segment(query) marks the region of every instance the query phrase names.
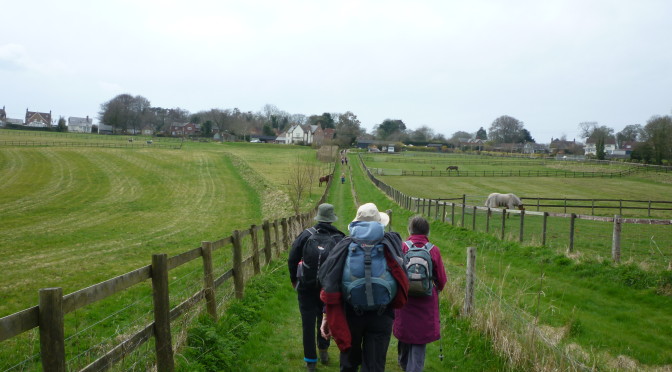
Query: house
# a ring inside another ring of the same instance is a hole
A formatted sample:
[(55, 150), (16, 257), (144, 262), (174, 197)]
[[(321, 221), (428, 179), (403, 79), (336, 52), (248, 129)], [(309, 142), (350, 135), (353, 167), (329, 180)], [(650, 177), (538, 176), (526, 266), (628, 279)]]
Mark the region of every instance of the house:
[(172, 136), (188, 136), (193, 135), (200, 132), (200, 125), (193, 123), (173, 123), (169, 128), (169, 134)]
[(558, 154), (562, 155), (571, 154), (577, 154), (578, 150), (580, 150), (580, 146), (575, 140), (569, 141), (557, 138), (555, 139), (551, 138), (551, 141), (549, 145), (550, 152), (553, 154)]
[(70, 132), (87, 133), (91, 133), (93, 125), (92, 118), (86, 117), (87, 118), (73, 117), (68, 117), (68, 131)]
[(48, 113), (32, 112), (27, 109), (26, 108), (25, 125), (31, 127), (50, 127), (52, 122), (51, 111)]
[(287, 130), (285, 138), (285, 143), (290, 144), (311, 144), (313, 138), (310, 125), (306, 125), (294, 124)]
[(474, 150), (478, 151), (483, 150), (485, 145), (485, 141), (481, 139), (473, 138), (459, 138), (458, 141), (458, 145), (460, 149), (465, 150), (470, 150), (474, 151)]
[(154, 130), (153, 126), (149, 125), (144, 125), (141, 130), (141, 134), (144, 135), (150, 136), (154, 134)]
[(321, 125), (315, 125), (310, 127), (313, 130), (312, 135), (312, 139), (311, 143), (317, 146), (322, 146), (331, 143), (335, 135), (335, 128), (330, 128), (322, 129)]
[(287, 134), (286, 132), (282, 132), (275, 138), (276, 143), (282, 144), (286, 144), (287, 142)]
[(523, 147), (523, 153), (528, 154), (545, 154), (549, 153), (549, 149), (548, 145), (543, 144), (539, 144), (531, 142), (526, 142), (524, 146)]
[[(597, 156), (597, 139), (591, 136), (586, 140), (585, 149), (585, 155), (590, 155)], [(606, 155), (611, 155), (617, 148), (616, 139), (612, 136), (605, 138), (604, 143), (604, 150)]]

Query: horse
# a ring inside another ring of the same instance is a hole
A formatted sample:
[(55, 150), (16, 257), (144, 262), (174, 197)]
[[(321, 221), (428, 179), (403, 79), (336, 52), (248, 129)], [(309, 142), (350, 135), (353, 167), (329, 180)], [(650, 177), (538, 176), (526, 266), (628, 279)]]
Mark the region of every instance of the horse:
[(448, 171), (450, 171), (454, 170), (459, 172), (459, 170), (458, 166), (449, 166), (445, 169)]
[(522, 211), (524, 210), (524, 206), (520, 198), (515, 195), (511, 193), (505, 194), (495, 193), (491, 193), (488, 197), (485, 202), (485, 207), (492, 208), (505, 207), (506, 209), (510, 209), (517, 208)]
[(328, 183), (330, 180), (332, 176), (332, 174), (328, 174), (328, 175), (320, 177), (319, 180), (319, 186), (320, 188), (323, 182)]

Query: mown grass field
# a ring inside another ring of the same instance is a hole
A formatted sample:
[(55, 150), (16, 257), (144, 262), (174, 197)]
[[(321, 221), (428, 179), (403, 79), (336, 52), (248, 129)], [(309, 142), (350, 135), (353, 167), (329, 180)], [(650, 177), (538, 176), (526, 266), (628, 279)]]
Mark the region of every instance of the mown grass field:
[[(3, 274), (0, 278), (0, 317), (37, 305), (39, 288), (62, 287), (65, 295), (149, 264), (153, 253), (165, 253), (172, 256), (200, 246), (201, 241), (212, 241), (231, 235), (232, 230), (247, 228), (264, 220), (290, 216), (292, 212), (282, 196), (286, 194), (286, 178), (289, 165), (298, 157), (320, 169), (312, 149), (288, 146), (260, 147), (256, 144), (185, 143), (181, 150), (151, 147), (143, 148), (63, 147), (55, 146), (0, 146), (0, 207), (2, 218), (0, 226), (0, 253), (2, 257)], [(65, 318), (69, 337), (94, 324), (103, 329), (98, 332), (106, 338), (123, 335), (129, 322), (142, 323), (151, 313), (151, 293), (147, 286), (139, 286)], [(35, 354), (34, 345), (36, 334), (30, 331), (25, 336), (4, 342), (0, 356), (0, 368), (4, 370)], [(198, 266), (192, 265), (175, 271), (171, 284), (175, 289), (171, 302), (176, 303), (199, 289)], [(68, 348), (76, 355), (97, 342), (95, 337), (90, 340), (72, 339)], [(1, 130), (0, 142), (18, 133), (22, 140), (41, 140), (45, 135)], [(93, 136), (49, 133), (50, 140), (72, 141), (73, 136), (82, 142)], [(311, 207), (323, 192), (315, 183), (304, 204)], [(231, 253), (220, 256), (216, 270), (223, 271)], [(104, 324), (98, 323), (111, 313), (121, 309), (125, 310)], [(97, 136), (92, 141), (106, 141), (119, 136)], [(261, 154), (247, 163), (241, 160), (250, 154)], [(84, 358), (70, 367), (75, 368), (86, 362)]]

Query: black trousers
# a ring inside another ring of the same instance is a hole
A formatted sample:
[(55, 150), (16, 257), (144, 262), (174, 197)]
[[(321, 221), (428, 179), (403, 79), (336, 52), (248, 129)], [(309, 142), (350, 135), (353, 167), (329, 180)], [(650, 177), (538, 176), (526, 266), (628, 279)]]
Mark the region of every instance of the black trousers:
[(317, 362), (317, 357), (316, 344), (319, 349), (327, 349), (331, 342), (321, 337), (319, 328), (322, 322), (323, 304), (319, 297), (319, 289), (302, 289), (300, 284), (297, 292), (298, 296), (299, 308), (301, 314), (303, 337), (304, 359), (307, 362)]
[(345, 308), (346, 317), (352, 337), (352, 344), (351, 349), (347, 352), (340, 354), (340, 372), (357, 372), (361, 364), (361, 372), (385, 372), (386, 355), (391, 337), (392, 328), (394, 320), (394, 313), (392, 309), (388, 307), (381, 315), (376, 311), (365, 312), (358, 316), (348, 304)]

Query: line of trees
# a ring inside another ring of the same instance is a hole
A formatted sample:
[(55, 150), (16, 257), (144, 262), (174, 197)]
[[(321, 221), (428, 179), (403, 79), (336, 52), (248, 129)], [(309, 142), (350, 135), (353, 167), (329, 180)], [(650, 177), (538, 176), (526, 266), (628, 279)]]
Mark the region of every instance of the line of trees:
[[(522, 121), (504, 114), (494, 120), (487, 131), (481, 126), (475, 133), (457, 131), (449, 138), (427, 126), (411, 130), (402, 119), (387, 119), (373, 127), (372, 133), (367, 134), (356, 115), (349, 111), (342, 113), (325, 113), (318, 115), (291, 114), (269, 104), (265, 105), (260, 112), (242, 112), (238, 108), (228, 109), (215, 108), (191, 114), (185, 109), (152, 107), (149, 100), (144, 97), (121, 94), (102, 104), (99, 114), (100, 122), (111, 126), (123, 133), (130, 131), (138, 132), (146, 126), (156, 132), (167, 131), (171, 124), (192, 122), (201, 126), (201, 135), (210, 136), (215, 132), (226, 133), (242, 138), (248, 138), (253, 133), (268, 136), (278, 135), (294, 125), (318, 125), (325, 129), (335, 129), (334, 144), (344, 147), (352, 146), (358, 138), (374, 139), (415, 144), (439, 143), (457, 145), (466, 139), (479, 139), (485, 141), (490, 145), (536, 143)], [(596, 145), (597, 158), (602, 159), (606, 157), (605, 144), (613, 140), (621, 147), (626, 142), (638, 143), (632, 154), (632, 158), (643, 162), (660, 164), (672, 161), (672, 120), (670, 116), (654, 116), (643, 126), (639, 124), (629, 125), (615, 135), (613, 129), (595, 122), (584, 122), (579, 124), (580, 135)]]

